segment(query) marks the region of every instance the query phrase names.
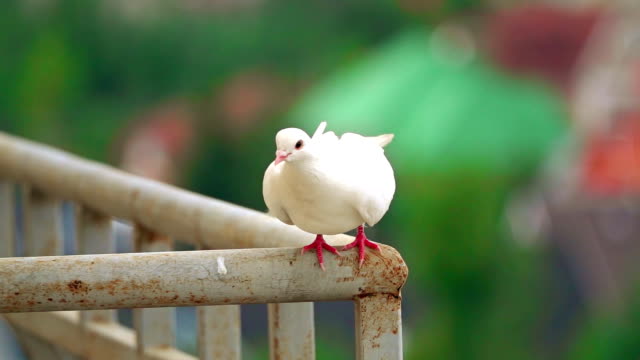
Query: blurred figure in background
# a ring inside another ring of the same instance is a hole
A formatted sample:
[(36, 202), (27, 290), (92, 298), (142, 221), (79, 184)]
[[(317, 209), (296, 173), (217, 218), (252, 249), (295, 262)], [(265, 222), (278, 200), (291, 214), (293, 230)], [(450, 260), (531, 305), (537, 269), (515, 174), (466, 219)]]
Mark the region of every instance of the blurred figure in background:
[[(506, 47), (493, 47), (497, 59), (511, 71), (522, 74), (536, 74), (561, 90), (570, 105), (575, 142), (569, 145), (553, 165), (544, 182), (538, 184), (535, 197), (544, 200), (531, 203), (523, 216), (545, 213), (547, 227), (537, 233), (547, 238), (556, 275), (550, 279), (553, 289), (551, 301), (555, 306), (552, 324), (564, 332), (552, 331), (547, 337), (550, 344), (576, 359), (637, 358), (640, 354), (640, 342), (631, 339), (638, 330), (636, 316), (638, 312), (638, 268), (636, 259), (640, 254), (640, 247), (636, 240), (638, 210), (631, 198), (636, 191), (638, 161), (640, 153), (638, 133), (638, 105), (628, 100), (639, 96), (633, 79), (637, 78), (638, 53), (631, 44), (638, 41), (633, 29), (640, 16), (638, 6), (631, 3), (614, 2), (605, 7), (587, 7), (576, 10), (544, 6), (519, 8), (513, 12), (500, 15), (494, 39), (505, 40)], [(530, 51), (522, 49), (527, 44), (534, 44)]]
[(185, 181), (179, 177), (185, 172), (185, 166), (188, 162), (188, 157), (195, 146), (195, 120), (186, 103), (169, 103), (153, 109), (132, 121), (132, 125), (124, 131), (123, 140), (117, 147), (121, 148), (120, 165), (123, 169), (137, 175), (168, 183), (179, 184)]

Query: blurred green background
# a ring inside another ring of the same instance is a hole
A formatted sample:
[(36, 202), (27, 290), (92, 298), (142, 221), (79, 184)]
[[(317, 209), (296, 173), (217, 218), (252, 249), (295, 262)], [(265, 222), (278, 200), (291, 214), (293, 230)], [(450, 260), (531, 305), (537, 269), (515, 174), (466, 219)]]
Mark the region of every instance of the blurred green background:
[[(545, 194), (545, 187), (539, 185), (541, 171), (557, 151), (577, 138), (570, 111), (574, 66), (598, 15), (597, 8), (551, 7), (540, 2), (461, 0), (280, 1), (270, 0), (107, 1), (93, 0), (2, 1), (0, 11), (0, 129), (136, 173), (254, 209), (265, 210), (261, 190), (263, 172), (273, 157), (275, 132), (291, 125), (312, 132), (320, 121), (328, 121), (329, 130), (367, 134), (396, 133), (395, 141), (385, 149), (396, 172), (398, 191), (387, 216), (371, 231), (371, 238), (398, 247), (410, 267), (410, 279), (404, 291), (405, 345), (407, 359), (640, 359), (640, 303), (631, 266), (620, 302), (596, 301), (588, 291), (590, 272), (572, 262), (572, 249), (557, 245), (556, 238), (581, 237), (573, 232), (557, 234), (552, 226), (537, 232), (519, 231), (510, 215), (513, 203), (524, 193)], [(318, 304), (318, 359), (352, 359), (353, 337), (348, 304)], [(245, 358), (267, 358), (266, 327), (258, 311), (246, 311), (242, 322), (249, 327)], [(181, 349), (195, 353), (195, 337), (182, 336)], [(523, 219), (533, 228), (534, 215), (526, 210)]]

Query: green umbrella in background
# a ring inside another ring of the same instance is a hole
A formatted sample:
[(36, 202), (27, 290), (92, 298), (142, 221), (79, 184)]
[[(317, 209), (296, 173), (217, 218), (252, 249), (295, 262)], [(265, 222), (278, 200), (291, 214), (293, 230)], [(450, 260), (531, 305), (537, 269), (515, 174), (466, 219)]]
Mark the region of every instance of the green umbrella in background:
[(409, 358), (460, 359), (533, 358), (531, 333), (536, 323), (541, 301), (537, 291), (541, 272), (535, 254), (524, 253), (511, 242), (502, 220), (510, 192), (532, 173), (557, 143), (567, 136), (567, 118), (561, 99), (543, 85), (509, 77), (488, 65), (446, 45), (440, 39), (421, 29), (411, 29), (400, 34), (364, 58), (341, 70), (306, 94), (291, 113), (291, 124), (312, 132), (320, 121), (328, 121), (328, 128), (339, 133), (349, 131), (370, 135), (392, 132), (397, 136), (386, 150), (396, 171), (398, 189), (391, 210), (376, 229), (382, 228), (384, 239), (399, 247), (410, 267), (410, 280), (405, 292), (418, 316), (411, 316), (408, 322), (416, 336), (409, 343)]
[(384, 132), (393, 132), (397, 136), (389, 150), (396, 165), (404, 171), (427, 170), (441, 172), (474, 169), (503, 173), (512, 171), (517, 168), (530, 167), (540, 161), (550, 148), (565, 132), (566, 116), (561, 103), (547, 88), (505, 76), (479, 61), (462, 63), (448, 60), (454, 53), (437, 45), (426, 31), (413, 29), (400, 34), (368, 57), (342, 70), (307, 94), (293, 111), (291, 119), (296, 124), (312, 132), (320, 121), (329, 121), (329, 128), (338, 131), (352, 131), (372, 135)]

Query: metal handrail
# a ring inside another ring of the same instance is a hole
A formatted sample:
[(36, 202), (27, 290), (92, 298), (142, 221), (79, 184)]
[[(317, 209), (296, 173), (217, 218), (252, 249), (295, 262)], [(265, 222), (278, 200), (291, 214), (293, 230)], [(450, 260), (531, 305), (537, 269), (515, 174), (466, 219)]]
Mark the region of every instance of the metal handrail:
[(116, 254), (0, 258), (0, 313), (15, 312), (165, 307), (313, 301), (331, 301), (350, 300), (375, 294), (387, 294), (398, 297), (407, 274), (407, 269), (398, 253), (391, 247), (383, 245), (380, 253), (372, 252), (365, 265), (360, 270), (355, 257), (334, 257), (327, 262), (328, 271), (324, 272), (313, 266), (315, 257), (301, 255), (298, 248), (190, 251)]

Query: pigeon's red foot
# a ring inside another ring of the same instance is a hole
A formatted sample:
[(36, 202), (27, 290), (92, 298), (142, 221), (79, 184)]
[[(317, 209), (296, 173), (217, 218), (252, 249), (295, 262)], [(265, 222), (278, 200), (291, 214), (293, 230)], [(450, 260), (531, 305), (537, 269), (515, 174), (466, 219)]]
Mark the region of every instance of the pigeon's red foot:
[(310, 244), (304, 247), (300, 250), (302, 255), (305, 251), (315, 249), (318, 260), (318, 264), (323, 271), (325, 270), (323, 259), (323, 255), (322, 251), (324, 249), (338, 256), (341, 256), (337, 250), (333, 247), (326, 243), (326, 242), (321, 234), (317, 234), (316, 239)]
[(365, 258), (365, 247), (370, 247), (368, 248), (374, 249), (381, 252), (379, 245), (367, 239), (366, 235), (364, 233), (364, 228), (362, 225), (357, 228), (357, 234), (355, 240), (351, 243), (344, 246), (342, 250), (347, 250), (357, 246), (359, 251), (359, 267), (361, 267), (364, 262)]

